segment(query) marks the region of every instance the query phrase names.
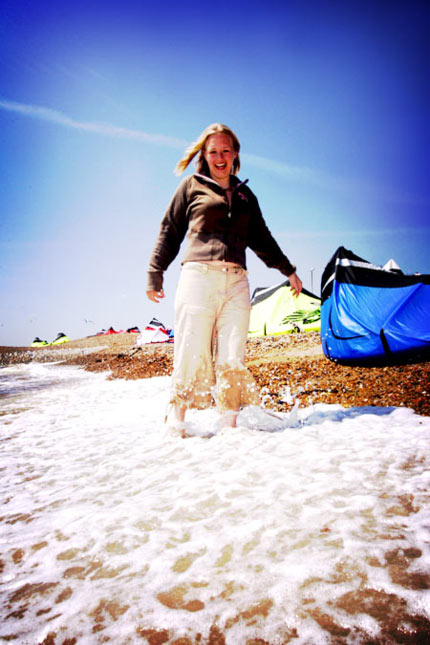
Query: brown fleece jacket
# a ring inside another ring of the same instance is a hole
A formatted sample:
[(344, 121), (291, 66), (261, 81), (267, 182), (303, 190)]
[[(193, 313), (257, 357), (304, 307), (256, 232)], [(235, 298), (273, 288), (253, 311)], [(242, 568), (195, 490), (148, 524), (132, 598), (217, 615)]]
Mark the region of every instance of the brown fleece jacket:
[(284, 254), (270, 232), (264, 220), (256, 197), (244, 182), (240, 182), (235, 176), (231, 177), (232, 194), (230, 207), (226, 191), (208, 176), (195, 174), (184, 179), (177, 188), (162, 220), (159, 234), (149, 264), (147, 290), (159, 291), (163, 284), (163, 273), (177, 256), (184, 237), (187, 236), (188, 244), (182, 262), (220, 260), (236, 263), (246, 269), (246, 248), (250, 247), (268, 267), (277, 269), (287, 277), (295, 272), (295, 268)]

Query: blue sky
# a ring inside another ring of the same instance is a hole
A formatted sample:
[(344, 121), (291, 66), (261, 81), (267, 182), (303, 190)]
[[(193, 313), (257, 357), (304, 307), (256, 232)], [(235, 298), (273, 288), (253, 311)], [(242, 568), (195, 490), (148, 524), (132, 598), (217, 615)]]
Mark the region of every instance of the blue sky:
[[(319, 293), (321, 271), (340, 244), (380, 266), (393, 256), (405, 272), (430, 273), (429, 168), (429, 36), (430, 12), (428, 2), (413, 0), (387, 2), (280, 2), (251, 3), (164, 2), (96, 0), (90, 2), (3, 0), (0, 11), (0, 139), (1, 143), (0, 238), (0, 344), (28, 345), (36, 335), (51, 340), (61, 331), (76, 339), (112, 325), (117, 329), (146, 325), (154, 315), (170, 327), (173, 323), (173, 299), (180, 268), (180, 255), (165, 275), (166, 300), (158, 306), (146, 300), (146, 268), (163, 212), (179, 180), (172, 172), (184, 149), (210, 122), (224, 122), (232, 128), (241, 140), (241, 178), (247, 178), (258, 198), (269, 227), (288, 257), (295, 263), (305, 286)], [(284, 278), (248, 252), (251, 289), (277, 283)]]

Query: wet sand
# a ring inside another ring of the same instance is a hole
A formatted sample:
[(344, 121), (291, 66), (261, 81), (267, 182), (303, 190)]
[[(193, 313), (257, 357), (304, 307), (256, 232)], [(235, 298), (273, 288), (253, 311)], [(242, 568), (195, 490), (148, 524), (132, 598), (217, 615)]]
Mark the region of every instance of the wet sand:
[[(247, 346), (246, 363), (258, 383), (265, 407), (279, 411), (288, 411), (293, 407), (293, 399), (298, 399), (301, 408), (317, 403), (339, 404), (345, 407), (381, 406), (386, 407), (407, 407), (424, 416), (430, 416), (430, 360), (376, 366), (360, 366), (342, 365), (329, 360), (323, 355), (319, 334), (312, 333), (248, 339)], [(110, 371), (110, 378), (137, 379), (168, 375), (172, 372), (173, 347), (171, 343), (136, 346), (136, 334), (119, 334), (78, 339), (61, 346), (34, 349), (26, 348), (0, 347), (0, 365), (34, 361), (41, 362), (61, 361), (67, 364), (80, 365), (91, 372)], [(285, 395), (286, 388), (290, 389), (291, 399)]]

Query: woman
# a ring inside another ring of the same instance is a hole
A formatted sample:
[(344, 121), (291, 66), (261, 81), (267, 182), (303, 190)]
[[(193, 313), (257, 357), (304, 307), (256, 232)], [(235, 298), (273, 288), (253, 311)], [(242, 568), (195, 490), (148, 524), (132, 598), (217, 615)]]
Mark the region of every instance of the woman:
[(298, 296), (303, 286), (293, 266), (275, 241), (265, 223), (255, 196), (247, 186), (236, 177), (240, 167), (239, 142), (233, 131), (225, 125), (213, 124), (207, 127), (197, 141), (188, 149), (175, 168), (179, 175), (197, 154), (197, 172), (183, 180), (174, 194), (161, 223), (160, 232), (149, 263), (147, 297), (156, 303), (165, 296), (163, 289), (163, 274), (178, 253), (185, 235), (188, 241), (175, 300), (174, 342), (174, 368), (172, 378), (172, 389), (166, 422), (186, 437), (185, 414), (188, 408), (207, 408), (214, 397), (224, 426), (235, 427), (238, 410), (245, 405), (260, 403), (256, 383), (244, 365), (250, 306), (249, 287), (246, 268), (245, 251), (249, 246), (267, 266), (276, 268), (289, 279), (294, 295)]

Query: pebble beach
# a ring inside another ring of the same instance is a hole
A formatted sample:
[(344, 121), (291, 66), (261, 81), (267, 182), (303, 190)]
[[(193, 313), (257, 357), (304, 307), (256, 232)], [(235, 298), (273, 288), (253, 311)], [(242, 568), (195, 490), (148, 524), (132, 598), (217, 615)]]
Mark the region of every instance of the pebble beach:
[[(315, 403), (339, 404), (346, 407), (359, 406), (374, 406), (407, 407), (422, 415), (430, 416), (430, 361), (426, 360), (397, 364), (374, 366), (359, 366), (343, 365), (329, 360), (323, 354), (319, 333), (312, 333), (249, 338), (247, 342), (246, 364), (257, 381), (265, 407), (280, 411), (290, 411), (297, 400), (302, 408)], [(34, 349), (24, 348), (0, 347), (0, 365), (8, 365), (23, 362), (61, 362), (72, 365), (80, 365), (89, 371), (110, 373), (110, 378), (140, 379), (172, 374), (173, 344), (167, 343), (140, 346), (136, 345), (136, 334), (125, 334), (98, 336), (76, 340), (61, 346)]]

